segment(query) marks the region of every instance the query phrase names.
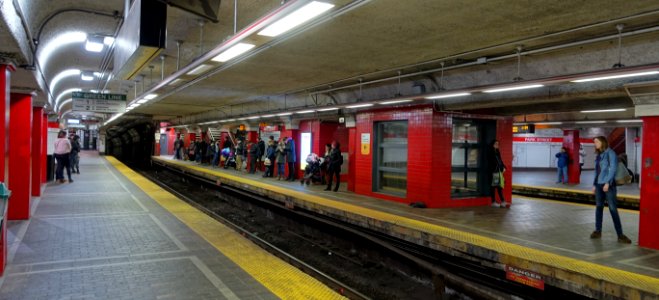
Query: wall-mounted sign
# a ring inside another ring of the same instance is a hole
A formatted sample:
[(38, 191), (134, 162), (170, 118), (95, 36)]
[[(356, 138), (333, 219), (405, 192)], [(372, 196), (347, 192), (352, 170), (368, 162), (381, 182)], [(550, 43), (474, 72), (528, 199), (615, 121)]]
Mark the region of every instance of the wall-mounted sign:
[(85, 111), (90, 112), (113, 113), (121, 113), (125, 112), (126, 104), (126, 95), (120, 94), (102, 94), (96, 93), (74, 92), (72, 94), (72, 111)]
[(535, 133), (535, 125), (533, 124), (529, 124), (525, 125), (517, 125), (512, 127), (513, 131), (513, 133)]
[(364, 155), (369, 155), (370, 153), (370, 146), (371, 138), (370, 133), (362, 133), (361, 136), (361, 154)]

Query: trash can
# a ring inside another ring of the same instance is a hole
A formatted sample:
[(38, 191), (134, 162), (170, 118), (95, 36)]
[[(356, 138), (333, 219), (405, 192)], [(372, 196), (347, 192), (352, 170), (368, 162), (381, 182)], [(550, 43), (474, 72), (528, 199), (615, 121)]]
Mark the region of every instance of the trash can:
[(47, 155), (47, 182), (53, 181), (55, 177), (55, 160), (54, 155)]
[(4, 182), (0, 182), (0, 245), (0, 276), (2, 276), (4, 272), (7, 259), (7, 249), (8, 247), (6, 237), (6, 228), (7, 210), (9, 197), (11, 196), (11, 191), (9, 190)]

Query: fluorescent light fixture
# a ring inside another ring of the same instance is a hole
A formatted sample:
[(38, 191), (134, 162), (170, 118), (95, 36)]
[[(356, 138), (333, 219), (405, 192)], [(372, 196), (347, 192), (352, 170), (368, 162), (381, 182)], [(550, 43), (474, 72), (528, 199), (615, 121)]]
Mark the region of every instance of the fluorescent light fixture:
[(73, 88), (62, 91), (58, 96), (57, 96), (54, 104), (56, 104), (53, 106), (60, 106), (58, 105), (63, 96), (69, 96), (72, 92), (81, 91), (81, 89), (79, 88)]
[(137, 101), (138, 104), (142, 104), (147, 102), (150, 100), (148, 99), (141, 99)]
[(182, 82), (183, 82), (183, 80), (179, 78), (178, 78), (174, 80), (167, 84), (170, 85), (176, 85)]
[(67, 99), (59, 103), (59, 105), (57, 107), (57, 111), (60, 111), (63, 106), (68, 103), (72, 102), (72, 98), (68, 98), (70, 99)]
[(112, 46), (110, 45), (114, 44), (115, 38), (110, 36), (106, 36), (105, 38), (104, 36), (103, 43), (107, 46)]
[(248, 51), (254, 47), (256, 46), (252, 44), (243, 43), (239, 43), (226, 50), (212, 59), (214, 61), (221, 62), (225, 62), (230, 60)]
[(82, 70), (76, 69), (68, 69), (61, 72), (54, 76), (50, 83), (50, 90), (52, 91), (56, 91), (56, 88), (60, 81), (67, 77), (76, 76), (80, 75), (81, 71)]
[(268, 115), (263, 115), (260, 117), (265, 118), (270, 118), (276, 116), (274, 114), (270, 114)]
[(243, 120), (247, 120), (247, 117), (241, 117), (243, 118), (239, 118), (236, 120), (242, 121)]
[(258, 33), (258, 35), (274, 37), (279, 35), (308, 21), (329, 10), (335, 6), (332, 4), (316, 1), (310, 3), (293, 12), (268, 26), (263, 30)]
[(573, 80), (570, 82), (577, 83), (605, 80), (623, 78), (642, 76), (656, 75), (659, 74), (659, 71), (650, 71), (646, 72), (643, 72), (624, 74), (615, 75), (603, 76), (587, 78), (581, 79)]
[(150, 94), (146, 96), (145, 95), (144, 99), (149, 100), (151, 100), (159, 96), (157, 95), (159, 94)]
[(602, 124), (607, 122), (605, 121), (577, 121), (574, 123), (579, 124)]
[(86, 81), (90, 81), (94, 80), (94, 77), (93, 72), (90, 72), (86, 71), (81, 73), (81, 80)]
[(248, 119), (257, 119), (261, 117), (259, 116), (253, 116), (251, 117), (246, 118)]
[(187, 73), (185, 74), (188, 75), (198, 75), (212, 68), (212, 65), (205, 64), (201, 64), (203, 65), (200, 65), (195, 68)]
[(228, 122), (233, 122), (237, 120), (235, 119), (228, 119), (224, 121)]
[(581, 113), (596, 113), (613, 112), (620, 112), (625, 111), (627, 110), (623, 108), (621, 109), (612, 109), (594, 110), (589, 110), (581, 111)]
[(537, 125), (560, 125), (564, 123), (561, 122), (538, 122), (533, 124)]
[(295, 113), (300, 114), (304, 114), (316, 112), (313, 110), (304, 110), (302, 111), (298, 111)]
[(90, 52), (100, 52), (103, 50), (104, 46), (104, 40), (102, 37), (96, 36), (88, 36), (85, 45), (85, 49)]
[(388, 105), (392, 104), (405, 103), (413, 101), (414, 100), (407, 99), (403, 100), (396, 100), (381, 102), (377, 104), (384, 105)]
[(327, 108), (319, 109), (316, 111), (323, 112), (328, 111), (339, 110), (339, 108), (337, 107), (330, 107), (332, 108)]
[(276, 115), (278, 116), (288, 116), (293, 114), (289, 112), (287, 113), (280, 113)]
[(462, 92), (460, 93), (455, 93), (445, 94), (433, 96), (426, 97), (426, 99), (432, 100), (448, 98), (457, 97), (468, 96), (472, 94), (468, 92)]
[(374, 105), (372, 104), (368, 103), (370, 104), (361, 104), (357, 105), (347, 106), (345, 107), (350, 109), (352, 108), (356, 108), (369, 107)]
[(61, 34), (55, 37), (44, 44), (40, 44), (39, 55), (39, 62), (42, 68), (42, 72), (46, 73), (46, 67), (49, 61), (49, 59), (56, 50), (69, 44), (78, 43), (84, 42), (87, 38), (87, 34), (83, 32), (77, 31), (70, 31)]
[(641, 123), (644, 121), (640, 119), (633, 119), (631, 120), (618, 120), (615, 122), (620, 123)]
[(67, 119), (67, 123), (70, 124), (79, 124), (80, 122), (80, 120), (76, 119)]
[(481, 92), (488, 93), (494, 93), (501, 92), (519, 90), (530, 89), (537, 88), (545, 86), (541, 84), (531, 84), (529, 85), (523, 85), (515, 86), (500, 88), (496, 88), (492, 89), (484, 90)]

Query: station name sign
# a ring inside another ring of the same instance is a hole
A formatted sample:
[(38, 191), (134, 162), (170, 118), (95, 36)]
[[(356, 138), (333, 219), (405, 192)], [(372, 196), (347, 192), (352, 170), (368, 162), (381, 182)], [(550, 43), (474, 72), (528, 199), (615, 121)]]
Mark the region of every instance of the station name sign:
[(102, 94), (98, 93), (72, 92), (72, 104), (73, 102), (72, 110), (75, 111), (97, 112), (104, 113), (121, 113), (125, 112), (126, 106), (126, 94)]

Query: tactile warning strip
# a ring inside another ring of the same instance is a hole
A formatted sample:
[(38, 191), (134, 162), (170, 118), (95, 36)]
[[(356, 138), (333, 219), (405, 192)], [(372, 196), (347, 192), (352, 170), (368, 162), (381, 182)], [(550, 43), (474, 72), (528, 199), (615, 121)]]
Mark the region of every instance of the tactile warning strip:
[[(267, 190), (294, 198), (373, 219), (423, 232), (443, 238), (462, 242), (465, 249), (457, 249), (466, 252), (467, 244), (489, 249), (495, 251), (501, 255), (508, 256), (511, 261), (517, 262), (521, 260), (575, 273), (583, 274), (594, 279), (587, 282), (577, 282), (597, 290), (605, 289), (609, 292), (620, 295), (620, 291), (611, 286), (603, 287), (599, 286), (598, 280), (604, 281), (614, 285), (626, 287), (657, 295), (659, 291), (659, 278), (652, 277), (592, 263), (506, 242), (483, 236), (388, 213), (351, 204), (341, 202), (269, 184), (246, 178), (172, 160), (153, 157), (153, 159), (169, 164), (224, 178), (244, 184)], [(565, 274), (563, 279), (574, 282), (576, 277)], [(624, 298), (636, 298), (634, 294)], [(502, 261), (502, 263), (509, 263), (509, 261)]]
[(166, 191), (144, 177), (138, 174), (113, 157), (106, 157), (108, 162), (133, 183), (141, 189), (149, 196), (216, 248), (256, 280), (277, 296), (284, 299), (346, 299), (317, 280), (267, 252), (242, 236)]

